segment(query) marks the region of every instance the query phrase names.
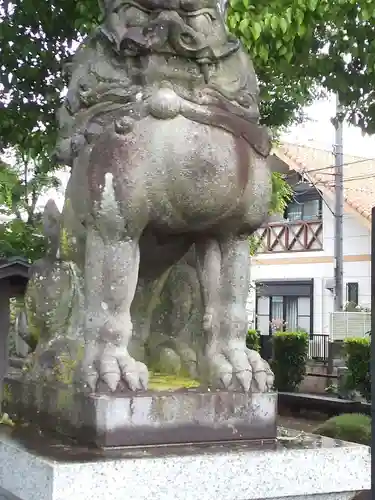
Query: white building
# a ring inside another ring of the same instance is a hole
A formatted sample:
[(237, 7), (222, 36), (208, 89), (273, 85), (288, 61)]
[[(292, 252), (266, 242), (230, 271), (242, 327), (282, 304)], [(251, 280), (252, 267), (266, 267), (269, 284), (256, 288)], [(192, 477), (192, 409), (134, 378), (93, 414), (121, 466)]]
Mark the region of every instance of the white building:
[[(287, 173), (288, 182), (294, 185), (295, 193), (284, 215), (273, 219), (270, 223), (258, 230), (257, 234), (261, 242), (260, 250), (252, 260), (251, 276), (254, 284), (249, 301), (250, 324), (267, 336), (270, 332), (270, 323), (274, 320), (286, 322), (288, 331), (302, 328), (312, 334), (330, 333), (330, 322), (334, 304), (334, 175), (332, 153), (310, 147), (284, 143), (274, 150), (273, 162), (278, 171)], [(344, 188), (345, 200), (343, 224), (344, 276), (344, 300), (354, 302), (364, 307), (370, 307), (370, 265), (371, 243), (370, 226), (371, 208), (375, 203), (375, 160), (344, 156)]]

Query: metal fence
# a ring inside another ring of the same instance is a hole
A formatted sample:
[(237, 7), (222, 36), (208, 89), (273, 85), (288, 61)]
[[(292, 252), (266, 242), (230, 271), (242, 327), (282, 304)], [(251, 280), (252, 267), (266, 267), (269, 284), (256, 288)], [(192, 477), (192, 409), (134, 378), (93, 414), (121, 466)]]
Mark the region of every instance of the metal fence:
[(329, 335), (321, 334), (310, 334), (309, 339), (309, 343), (308, 358), (321, 361), (327, 361), (329, 354)]

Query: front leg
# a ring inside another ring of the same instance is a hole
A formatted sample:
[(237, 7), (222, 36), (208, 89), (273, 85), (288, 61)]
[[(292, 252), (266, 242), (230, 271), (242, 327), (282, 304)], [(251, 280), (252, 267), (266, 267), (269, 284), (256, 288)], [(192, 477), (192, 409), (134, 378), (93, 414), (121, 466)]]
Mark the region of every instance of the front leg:
[(87, 240), (85, 275), (86, 322), (85, 327), (85, 355), (83, 363), (84, 379), (94, 392), (104, 386), (113, 392), (117, 389), (128, 389), (132, 390), (147, 389), (148, 373), (147, 367), (130, 356), (128, 349), (133, 329), (130, 313), (130, 309), (135, 293), (138, 278), (139, 260), (139, 247), (137, 239), (128, 239), (124, 241), (113, 240), (107, 241), (96, 231), (90, 228)]
[(222, 311), (220, 288), (222, 284), (222, 250), (218, 241), (214, 239), (208, 239), (195, 242), (196, 254), (197, 272), (200, 285), (203, 305), (203, 332), (205, 336), (205, 354), (208, 362), (206, 366), (199, 366), (199, 371), (200, 377), (206, 379), (213, 388), (227, 387), (231, 384), (232, 376), (232, 366), (225, 356), (221, 354), (222, 350), (221, 327)]
[[(206, 247), (205, 260), (201, 258), (205, 268), (199, 273), (202, 288), (205, 311), (212, 312), (215, 319), (215, 326), (211, 325), (211, 334), (207, 339), (207, 358), (210, 369), (211, 384), (217, 388), (238, 389), (247, 391), (251, 389), (263, 392), (271, 388), (273, 381), (273, 375), (267, 363), (256, 352), (246, 348), (247, 320), (246, 304), (249, 290), (250, 274), (250, 261), (249, 248), (247, 239), (228, 239), (217, 244)], [(217, 255), (220, 255), (220, 269), (214, 269), (214, 263), (218, 262)], [(214, 254), (212, 248), (217, 248)]]
[(222, 285), (221, 289), (222, 307), (224, 312), (221, 327), (221, 341), (225, 348), (226, 355), (230, 361), (233, 369), (233, 375), (230, 387), (234, 389), (250, 390), (264, 392), (272, 388), (274, 379), (273, 374), (267, 362), (261, 358), (257, 352), (246, 347), (246, 338), (248, 327), (246, 306), (249, 292), (250, 280), (250, 255), (248, 238), (232, 238), (222, 243), (222, 265), (221, 269), (222, 277)]

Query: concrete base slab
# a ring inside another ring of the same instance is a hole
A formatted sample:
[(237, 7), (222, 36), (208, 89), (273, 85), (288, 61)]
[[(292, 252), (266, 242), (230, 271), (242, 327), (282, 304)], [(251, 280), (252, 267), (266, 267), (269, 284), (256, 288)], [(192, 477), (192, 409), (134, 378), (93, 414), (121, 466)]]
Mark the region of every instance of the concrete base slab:
[(19, 431), (0, 431), (0, 486), (6, 494), (6, 500), (25, 500), (219, 500), (259, 500), (263, 499), (282, 500), (349, 500), (358, 492), (370, 489), (370, 451), (369, 447), (316, 437), (283, 441), (274, 445), (260, 446), (243, 442), (198, 445), (132, 447), (104, 450), (84, 448), (61, 441), (39, 433), (32, 435), (32, 429), (26, 429), (22, 435)]
[(197, 389), (187, 389), (174, 391), (106, 394), (72, 393), (71, 388), (30, 382), (17, 375), (8, 375), (5, 381), (5, 397), (4, 410), (14, 419), (32, 422), (44, 429), (51, 429), (73, 438), (84, 444), (94, 444), (99, 447), (189, 443), (240, 440), (274, 441), (276, 437), (277, 393), (248, 393), (228, 391), (212, 391)]

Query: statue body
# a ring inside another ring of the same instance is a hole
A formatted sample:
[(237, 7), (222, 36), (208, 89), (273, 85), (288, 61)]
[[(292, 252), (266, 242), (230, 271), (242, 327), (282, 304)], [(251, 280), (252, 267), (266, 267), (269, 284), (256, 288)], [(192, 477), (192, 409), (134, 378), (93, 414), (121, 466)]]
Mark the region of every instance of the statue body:
[(213, 388), (266, 391), (272, 385), (273, 377), (267, 364), (245, 345), (247, 326), (246, 304), (249, 288), (249, 250), (247, 238), (266, 220), (271, 192), (270, 173), (267, 160), (271, 145), (268, 134), (258, 123), (258, 89), (253, 67), (237, 41), (228, 34), (215, 4), (209, 0), (137, 0), (107, 0), (104, 6), (105, 20), (98, 30), (79, 48), (72, 62), (70, 83), (65, 103), (60, 112), (60, 136), (58, 154), (62, 162), (72, 166), (63, 213), (59, 216), (51, 203), (46, 207), (45, 216), (50, 252), (35, 268), (27, 293), (30, 326), (41, 336), (27, 376), (55, 380), (69, 366), (74, 387), (91, 391), (118, 391), (147, 389), (149, 359), (166, 355), (175, 359), (194, 376), (198, 376)]

